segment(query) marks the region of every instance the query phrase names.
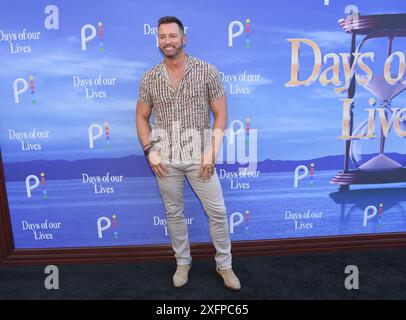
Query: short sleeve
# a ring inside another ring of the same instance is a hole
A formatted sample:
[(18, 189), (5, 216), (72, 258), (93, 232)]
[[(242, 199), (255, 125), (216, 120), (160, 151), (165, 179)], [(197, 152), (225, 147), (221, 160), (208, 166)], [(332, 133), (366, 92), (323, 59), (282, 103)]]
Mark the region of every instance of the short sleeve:
[(149, 105), (152, 105), (152, 100), (150, 90), (150, 86), (148, 78), (148, 73), (145, 73), (140, 82), (139, 93), (138, 101)]
[(208, 77), (208, 90), (209, 98), (210, 102), (214, 101), (224, 96), (225, 94), (226, 93), (220, 77), (220, 73), (218, 71), (214, 66), (210, 65), (209, 64)]

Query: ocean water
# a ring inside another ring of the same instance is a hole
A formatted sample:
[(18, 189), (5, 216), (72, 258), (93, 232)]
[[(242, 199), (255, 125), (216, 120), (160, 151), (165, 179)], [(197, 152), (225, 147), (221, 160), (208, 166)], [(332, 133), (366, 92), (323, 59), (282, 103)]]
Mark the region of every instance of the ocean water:
[[(293, 183), (293, 172), (275, 173), (261, 173), (258, 177), (229, 180), (221, 179), (227, 209), (232, 240), (254, 240), (335, 236), (340, 235), (402, 232), (406, 232), (406, 183), (381, 185), (353, 186), (349, 192), (338, 192), (338, 187), (329, 183), (330, 179), (335, 175), (335, 171), (318, 171), (311, 182), (310, 178), (301, 180), (297, 189)], [(165, 211), (160, 197), (155, 178), (145, 177), (124, 178), (121, 183), (98, 183), (96, 188), (114, 188), (114, 193), (97, 194), (93, 184), (83, 184), (81, 180), (48, 180), (44, 189), (40, 187), (32, 190), (32, 197), (28, 199), (25, 182), (6, 182), (14, 239), (16, 248), (48, 248), (169, 244), (170, 240), (165, 228)], [(207, 218), (197, 197), (186, 182), (185, 193), (185, 216), (188, 222), (190, 242), (194, 243), (210, 241)], [(240, 186), (244, 183), (247, 189), (236, 189), (238, 182)], [(43, 190), (47, 191), (45, 200)]]

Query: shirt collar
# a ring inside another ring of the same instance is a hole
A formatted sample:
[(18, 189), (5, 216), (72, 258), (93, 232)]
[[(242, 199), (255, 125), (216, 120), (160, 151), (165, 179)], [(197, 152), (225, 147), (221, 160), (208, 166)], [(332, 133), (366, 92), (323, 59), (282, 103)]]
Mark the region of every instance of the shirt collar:
[[(197, 64), (197, 60), (193, 57), (186, 54), (187, 61), (186, 64), (184, 74), (185, 75)], [(165, 65), (164, 60), (162, 60), (159, 66), (159, 70), (160, 74), (166, 78), (168, 77), (167, 71)]]

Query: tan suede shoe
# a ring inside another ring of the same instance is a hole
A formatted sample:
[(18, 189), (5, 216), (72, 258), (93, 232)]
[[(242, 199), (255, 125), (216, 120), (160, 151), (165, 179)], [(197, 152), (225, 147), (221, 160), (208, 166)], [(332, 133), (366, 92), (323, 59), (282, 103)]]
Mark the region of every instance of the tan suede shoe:
[(176, 288), (179, 288), (183, 286), (187, 283), (188, 279), (188, 275), (189, 271), (191, 268), (191, 264), (186, 264), (188, 265), (177, 265), (177, 269), (173, 277), (173, 283)]
[(224, 282), (224, 286), (232, 290), (239, 290), (241, 289), (241, 285), (239, 280), (231, 268), (229, 269), (222, 270), (218, 268), (216, 270), (219, 275), (220, 275)]

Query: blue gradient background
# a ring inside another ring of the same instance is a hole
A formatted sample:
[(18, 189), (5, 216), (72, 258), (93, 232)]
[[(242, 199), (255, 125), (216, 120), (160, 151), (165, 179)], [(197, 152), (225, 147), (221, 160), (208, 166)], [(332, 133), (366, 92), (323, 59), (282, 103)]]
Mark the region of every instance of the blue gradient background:
[[(96, 167), (98, 158), (118, 158), (142, 153), (136, 134), (135, 111), (139, 81), (144, 72), (162, 60), (154, 35), (144, 35), (144, 23), (156, 27), (158, 18), (164, 15), (177, 15), (187, 27), (187, 53), (212, 63), (224, 74), (261, 74), (259, 82), (239, 85), (249, 87), (250, 95), (228, 95), (229, 121), (250, 119), (251, 128), (258, 130), (258, 160), (303, 160), (343, 154), (345, 143), (337, 138), (341, 134), (342, 106), (340, 101), (347, 93), (337, 94), (332, 86), (322, 87), (318, 81), (307, 87), (289, 88), (284, 85), (290, 80), (291, 48), (288, 38), (307, 38), (317, 43), (323, 54), (349, 52), (351, 38), (341, 30), (336, 20), (346, 17), (345, 5), (356, 4), (362, 14), (406, 13), (406, 3), (402, 0), (393, 0), (382, 5), (380, 0), (357, 0), (355, 4), (332, 0), (327, 7), (322, 0), (292, 1), (206, 1), (148, 2), (121, 0), (112, 5), (111, 1), (53, 1), (59, 9), (60, 30), (46, 30), (44, 26), (46, 1), (5, 0), (0, 3), (0, 31), (7, 33), (26, 31), (41, 31), (39, 41), (14, 41), (22, 45), (31, 45), (31, 54), (11, 54), (8, 43), (0, 40), (0, 139), (3, 162), (9, 164), (39, 160), (66, 160), (93, 159)], [(114, 195), (93, 195), (90, 185), (83, 185), (79, 176), (71, 179), (47, 181), (48, 200), (42, 199), (39, 190), (34, 191), (33, 198), (27, 200), (24, 182), (6, 182), (16, 248), (41, 247), (156, 244), (169, 242), (162, 229), (153, 225), (153, 216), (165, 216), (154, 178), (125, 177), (123, 185), (116, 185)], [(355, 187), (354, 189), (374, 189), (369, 193), (357, 193), (346, 202), (348, 207), (357, 203), (352, 211), (337, 204), (330, 195), (338, 190), (328, 182), (336, 171), (316, 171), (313, 188), (306, 181), (297, 189), (293, 188), (293, 172), (279, 173), (261, 173), (260, 177), (252, 180), (248, 190), (230, 190), (230, 181), (222, 180), (228, 213), (250, 211), (249, 232), (245, 230), (245, 222), (237, 227), (231, 239), (246, 240), (383, 232), (405, 232), (403, 184)], [(83, 89), (73, 87), (73, 77), (94, 78), (100, 75), (118, 78), (115, 87), (101, 87), (109, 93), (106, 99), (87, 100)], [(185, 215), (195, 219), (189, 229), (193, 242), (209, 241), (207, 222), (199, 203), (188, 188)], [(34, 128), (51, 131), (51, 138), (39, 141), (44, 149), (40, 152), (22, 152), (18, 141), (9, 140), (9, 129), (28, 132)], [(34, 241), (31, 232), (22, 230), (22, 220), (34, 222), (46, 219), (62, 222), (63, 228), (55, 232), (53, 241)], [(310, 210), (325, 212), (323, 219), (311, 221), (314, 227), (309, 230), (294, 230), (292, 221), (284, 220), (285, 210), (304, 211)], [(80, 30), (84, 24), (96, 24), (103, 21), (104, 53), (98, 50), (98, 37), (87, 44), (87, 51), (81, 51)], [(235, 39), (233, 48), (227, 46), (227, 32), (230, 21), (238, 20), (244, 23), (248, 17), (251, 21), (250, 48), (245, 47), (245, 35)], [(111, 144), (107, 149), (102, 139), (95, 141), (96, 149), (89, 149), (87, 131), (89, 124), (109, 122)], [(30, 75), (34, 76), (36, 105), (32, 104), (29, 92), (22, 95), (20, 105), (14, 103), (12, 82), (19, 77), (27, 80)], [(119, 238), (114, 240), (109, 229), (103, 239), (97, 238), (96, 221), (101, 216), (110, 216), (117, 212)], [(365, 229), (362, 225), (363, 208), (384, 203), (384, 224), (378, 228), (378, 220)], [(356, 103), (361, 112), (355, 116), (356, 124), (366, 118), (367, 101), (373, 95), (358, 85)], [(381, 55), (386, 55), (386, 43), (378, 41), (365, 48), (377, 53), (376, 64), (371, 68), (378, 73), (383, 69)], [(311, 51), (303, 47), (300, 64), (301, 73), (309, 75), (313, 66)], [(405, 140), (394, 136), (388, 142), (386, 152), (406, 153)], [(392, 101), (395, 107), (405, 107), (406, 97), (405, 93)], [(394, 43), (394, 50), (406, 51), (406, 40), (400, 39)], [(377, 152), (374, 144), (366, 143), (365, 152)], [(343, 219), (342, 209), (351, 211), (349, 218)]]

